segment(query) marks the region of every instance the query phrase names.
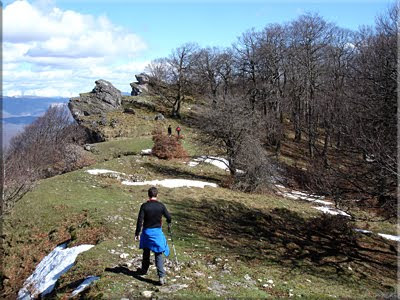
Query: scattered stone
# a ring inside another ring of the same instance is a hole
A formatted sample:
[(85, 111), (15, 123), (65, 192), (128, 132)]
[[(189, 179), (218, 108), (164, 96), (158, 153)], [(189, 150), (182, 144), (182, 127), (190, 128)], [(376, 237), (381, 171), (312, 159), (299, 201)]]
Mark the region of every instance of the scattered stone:
[(136, 114), (135, 110), (132, 108), (125, 108), (123, 112), (129, 114), (134, 114), (132, 115)]
[(223, 284), (217, 281), (213, 281), (211, 286), (211, 290), (214, 291), (215, 294), (220, 295), (224, 293), (225, 293), (226, 286)]
[(272, 284), (274, 283), (272, 279), (269, 279), (267, 282), (267, 283)]
[(165, 118), (163, 114), (161, 113), (160, 113), (155, 116), (155, 120), (157, 120), (161, 121), (165, 120)]
[(214, 270), (218, 267), (216, 265), (212, 264), (208, 264), (207, 267), (212, 270)]
[(247, 274), (245, 274), (244, 279), (248, 281), (252, 280), (251, 279), (251, 277)]
[(122, 253), (120, 256), (120, 258), (124, 259), (128, 257), (130, 255), (126, 253)]
[(195, 271), (194, 274), (194, 276), (198, 277), (202, 277), (206, 275), (205, 274), (201, 272), (197, 271)]
[(103, 116), (99, 121), (99, 125), (104, 126), (108, 125), (108, 123), (106, 117)]
[(144, 291), (140, 294), (146, 298), (151, 298), (153, 293), (153, 291)]
[(124, 263), (120, 265), (123, 267), (127, 267), (128, 268), (132, 267), (132, 263), (128, 262), (124, 262)]
[(114, 128), (117, 126), (118, 122), (116, 119), (112, 119), (110, 123), (110, 125), (113, 129)]
[(188, 287), (188, 284), (172, 284), (174, 285), (160, 287), (159, 290), (161, 292), (168, 293), (175, 292), (177, 291)]
[(91, 152), (94, 147), (95, 146), (93, 146), (90, 144), (85, 144), (84, 146), (84, 150), (89, 151)]

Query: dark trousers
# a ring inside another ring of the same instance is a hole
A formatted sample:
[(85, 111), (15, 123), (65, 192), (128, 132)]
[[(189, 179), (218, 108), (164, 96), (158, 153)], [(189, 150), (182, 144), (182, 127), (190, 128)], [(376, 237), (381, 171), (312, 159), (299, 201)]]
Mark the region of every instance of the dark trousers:
[[(157, 270), (158, 276), (160, 277), (164, 277), (165, 275), (165, 271), (163, 265), (163, 253), (161, 252), (159, 253), (154, 253), (155, 255), (155, 262)], [(142, 270), (146, 273), (148, 269), (150, 264), (150, 249), (146, 248), (144, 248), (143, 251)]]

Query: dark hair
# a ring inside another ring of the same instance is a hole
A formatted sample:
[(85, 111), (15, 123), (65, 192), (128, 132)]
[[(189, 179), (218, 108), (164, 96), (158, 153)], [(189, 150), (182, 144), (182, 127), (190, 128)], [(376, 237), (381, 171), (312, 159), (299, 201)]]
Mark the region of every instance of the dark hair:
[(157, 197), (158, 191), (156, 187), (152, 187), (148, 190), (148, 194), (149, 198), (156, 197)]

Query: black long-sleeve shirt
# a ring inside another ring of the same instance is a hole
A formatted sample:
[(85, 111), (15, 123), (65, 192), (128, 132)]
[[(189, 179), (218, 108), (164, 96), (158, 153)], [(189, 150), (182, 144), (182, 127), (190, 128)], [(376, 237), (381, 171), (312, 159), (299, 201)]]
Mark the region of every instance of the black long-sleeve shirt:
[(156, 228), (162, 226), (162, 216), (165, 216), (167, 223), (171, 223), (171, 217), (167, 209), (164, 204), (156, 200), (150, 200), (141, 205), (137, 221), (135, 236), (137, 236), (140, 234), (142, 227), (143, 222), (143, 228)]

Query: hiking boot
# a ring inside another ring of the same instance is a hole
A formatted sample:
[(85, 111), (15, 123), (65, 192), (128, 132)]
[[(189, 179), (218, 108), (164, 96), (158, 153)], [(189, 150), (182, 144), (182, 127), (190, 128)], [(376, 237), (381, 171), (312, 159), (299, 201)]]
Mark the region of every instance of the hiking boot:
[(160, 285), (165, 285), (167, 282), (165, 277), (160, 277), (159, 280)]
[(138, 276), (139, 275), (147, 275), (147, 271), (145, 271), (141, 268), (138, 268), (136, 272)]

